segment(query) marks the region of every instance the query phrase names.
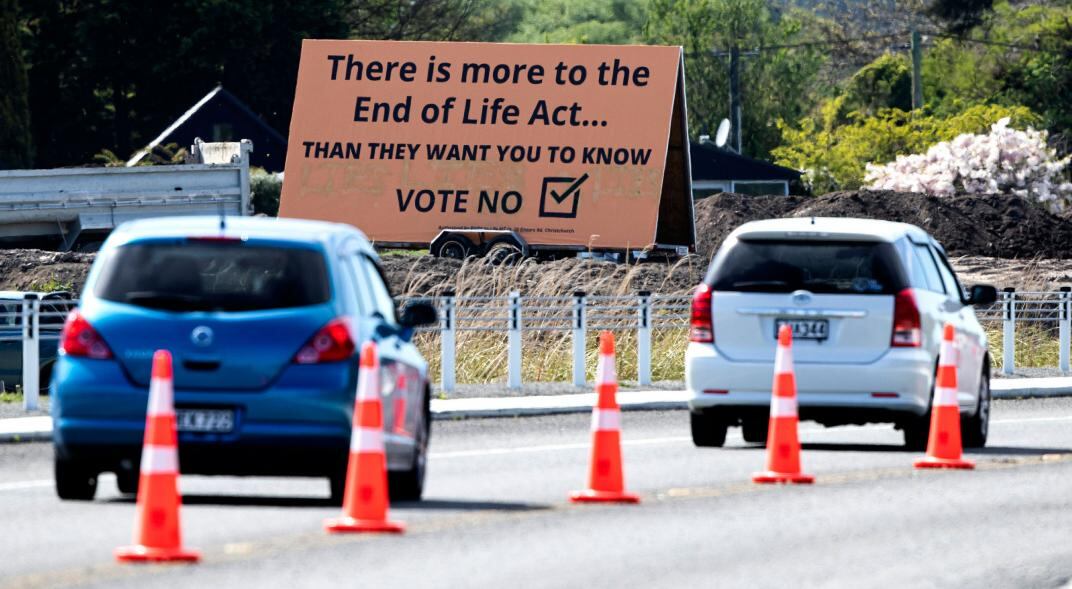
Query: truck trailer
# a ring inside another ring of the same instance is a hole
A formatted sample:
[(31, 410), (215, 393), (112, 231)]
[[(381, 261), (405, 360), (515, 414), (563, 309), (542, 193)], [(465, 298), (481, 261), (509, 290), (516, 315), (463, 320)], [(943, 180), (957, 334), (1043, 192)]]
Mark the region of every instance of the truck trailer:
[(0, 247), (35, 247), (65, 251), (95, 251), (110, 231), (124, 221), (150, 217), (209, 214), (214, 215), (250, 215), (249, 155), (253, 148), (251, 141), (208, 143), (198, 141), (192, 146), (187, 164), (125, 167), (97, 167), (0, 171)]

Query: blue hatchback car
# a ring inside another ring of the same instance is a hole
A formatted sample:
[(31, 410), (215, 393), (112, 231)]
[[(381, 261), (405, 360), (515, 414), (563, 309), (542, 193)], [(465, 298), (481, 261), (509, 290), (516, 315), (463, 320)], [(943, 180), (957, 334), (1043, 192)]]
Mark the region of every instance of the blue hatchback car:
[(115, 471), (121, 493), (136, 492), (153, 351), (166, 348), (173, 354), (180, 468), (186, 474), (298, 476), (328, 477), (332, 498), (342, 500), (361, 342), (374, 339), (379, 344), (389, 482), (392, 498), (417, 500), (422, 494), (430, 426), (428, 366), (410, 340), (414, 327), (437, 321), (432, 305), (413, 303), (398, 315), (373, 248), (359, 231), (347, 225), (285, 219), (189, 217), (137, 221), (120, 226), (105, 242), (89, 274), (79, 306), (66, 321), (51, 385), (57, 494), (63, 499), (92, 500), (99, 472)]

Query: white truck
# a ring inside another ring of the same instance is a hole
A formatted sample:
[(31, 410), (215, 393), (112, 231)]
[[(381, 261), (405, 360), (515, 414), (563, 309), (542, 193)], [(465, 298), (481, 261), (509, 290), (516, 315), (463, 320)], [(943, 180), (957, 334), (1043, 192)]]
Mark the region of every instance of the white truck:
[(110, 231), (124, 221), (148, 217), (200, 215), (204, 214), (238, 216), (249, 215), (251, 211), (249, 161), (253, 147), (250, 141), (218, 143), (207, 143), (197, 140), (192, 148), (185, 164), (129, 167), (66, 168), (45, 170), (22, 170), (0, 171), (0, 247), (35, 247), (65, 251), (95, 251)]

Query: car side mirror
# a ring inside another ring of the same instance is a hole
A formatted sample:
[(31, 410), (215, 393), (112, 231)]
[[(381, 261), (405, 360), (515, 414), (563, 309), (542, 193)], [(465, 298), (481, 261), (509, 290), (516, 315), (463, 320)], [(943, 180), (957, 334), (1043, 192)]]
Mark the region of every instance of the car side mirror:
[(399, 322), (400, 326), (406, 328), (413, 328), (421, 326), (435, 324), (438, 320), (438, 314), (435, 307), (430, 303), (422, 301), (413, 301), (406, 304), (400, 313)]
[(993, 303), (997, 300), (997, 290), (994, 286), (988, 285), (975, 285), (971, 287), (968, 303), (974, 305), (987, 305)]

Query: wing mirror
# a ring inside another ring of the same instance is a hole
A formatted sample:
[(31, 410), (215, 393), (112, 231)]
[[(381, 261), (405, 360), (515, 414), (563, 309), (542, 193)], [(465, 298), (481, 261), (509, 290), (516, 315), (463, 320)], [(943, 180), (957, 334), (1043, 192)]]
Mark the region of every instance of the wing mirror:
[(994, 286), (988, 285), (975, 285), (971, 287), (968, 303), (974, 305), (986, 305), (994, 303), (997, 299), (997, 290)]
[(404, 328), (413, 328), (421, 326), (435, 324), (438, 320), (438, 314), (435, 307), (430, 303), (422, 301), (413, 301), (407, 303), (401, 311), (399, 318), (399, 325)]

